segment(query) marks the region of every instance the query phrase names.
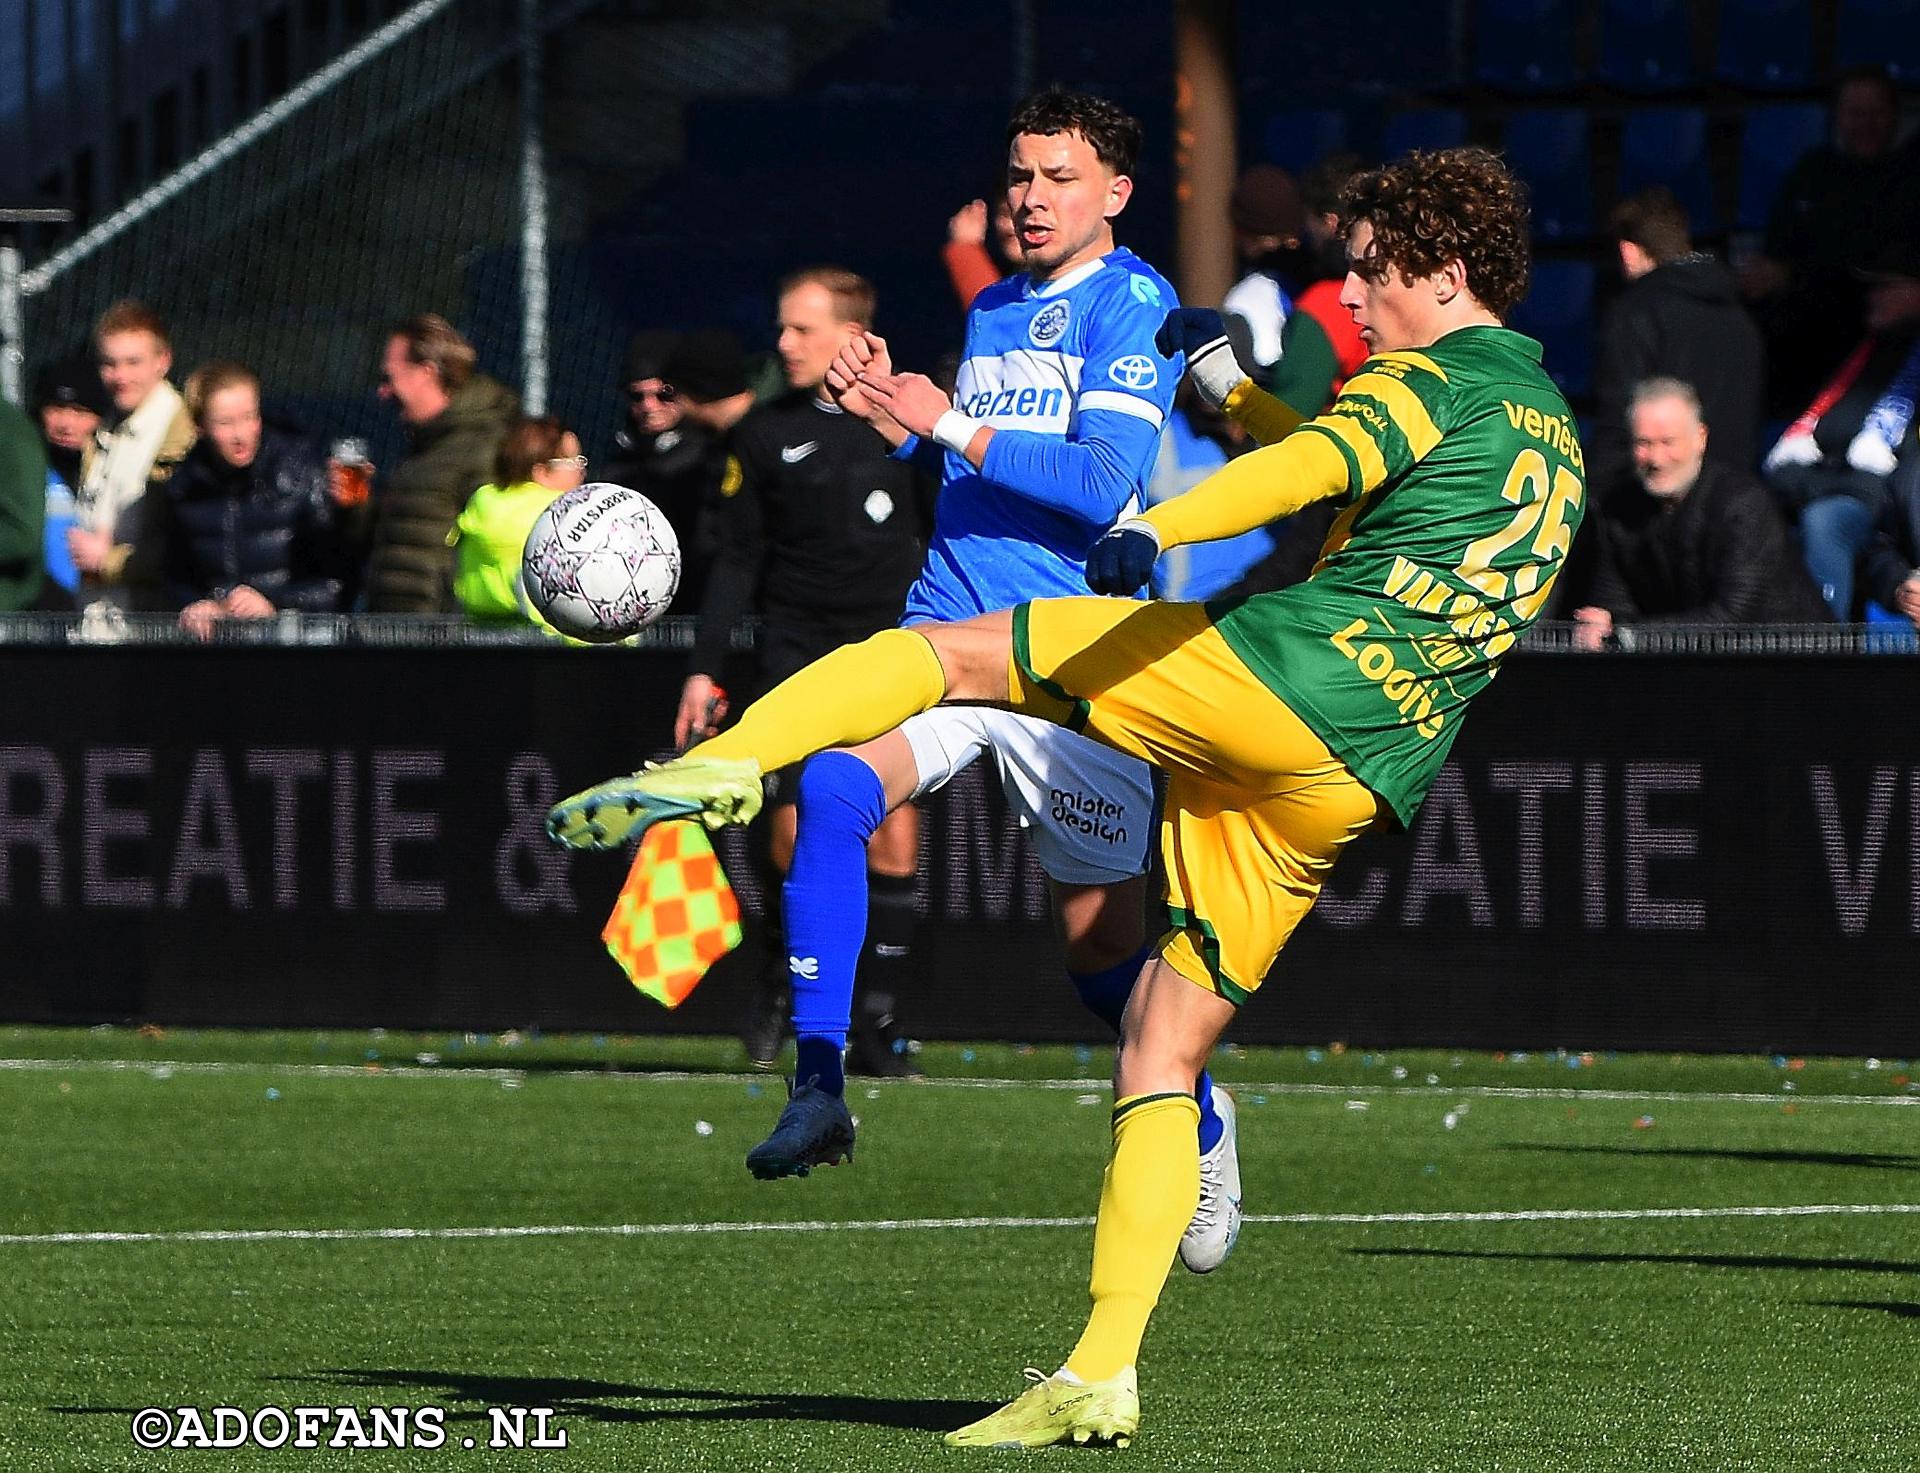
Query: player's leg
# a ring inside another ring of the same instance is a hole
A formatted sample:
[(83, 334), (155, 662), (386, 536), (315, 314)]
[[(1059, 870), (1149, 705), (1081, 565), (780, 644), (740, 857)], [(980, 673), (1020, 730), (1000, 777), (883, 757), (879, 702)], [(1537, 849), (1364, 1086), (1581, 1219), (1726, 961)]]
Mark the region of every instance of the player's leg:
[[(1069, 977), (1084, 1005), (1119, 1037), (1128, 1002), (1157, 949), (1146, 937), (1147, 878), (1138, 876), (1116, 883), (1084, 886), (1050, 881), (1054, 910), (1064, 942)], [(1199, 1114), (1196, 1136), (1202, 1160), (1201, 1195), (1180, 1245), (1181, 1260), (1194, 1272), (1211, 1272), (1225, 1262), (1237, 1239), (1242, 1208), (1233, 1101), (1203, 1066), (1193, 1080), (1192, 1091)]]
[(1020, 676), (1073, 705), (1086, 730), (1118, 749), (1152, 757), (1170, 772), (1163, 838), (1173, 930), (1130, 1005), (1116, 1070), (1115, 1143), (1095, 1235), (1092, 1315), (1066, 1366), (1010, 1406), (950, 1437), (959, 1444), (1039, 1444), (1077, 1435), (1081, 1406), (1099, 1408), (1103, 1435), (1122, 1422), (1128, 1436), (1139, 1415), (1134, 1368), (1146, 1324), (1199, 1193), (1199, 1161), (1187, 1081), (1206, 1058), (1236, 1005), (1257, 989), (1285, 941), (1314, 901), (1342, 846), (1374, 823), (1379, 804), (1290, 709), (1240, 666), (1196, 607), (1154, 605), (1120, 615), (1072, 600), (1038, 605), (1021, 642)]
[(549, 814), (548, 834), (572, 847), (614, 849), (655, 821), (699, 816), (711, 826), (747, 822), (760, 810), (762, 774), (822, 751), (869, 742), (942, 701), (1008, 704), (1014, 618), (1009, 610), (953, 624), (927, 624), (908, 630), (890, 630), (832, 652), (785, 681), (747, 709), (735, 726), (672, 762), (600, 785), (561, 801)]
[[(1147, 943), (1145, 879), (1158, 809), (1150, 770), (1140, 761), (1058, 725), (1016, 712), (972, 708), (945, 709), (915, 718), (908, 727), (964, 721), (979, 726), (994, 748), (1007, 800), (1030, 834), (1038, 860), (1049, 880), (1071, 981), (1084, 1004), (1116, 1034), (1133, 985), (1153, 952)], [(1202, 1198), (1181, 1248), (1183, 1262), (1198, 1273), (1217, 1269), (1231, 1251), (1238, 1229), (1240, 1188), (1230, 1100), (1203, 1069), (1194, 1085), (1203, 1168)], [(1126, 608), (1106, 601), (1108, 613)]]
[(912, 790), (914, 774), (911, 751), (896, 733), (858, 748), (825, 752), (803, 765), (796, 789), (794, 845), (782, 899), (795, 1046), (795, 1070), (788, 1100), (771, 1134), (747, 1154), (748, 1169), (763, 1180), (808, 1173), (812, 1167), (851, 1158), (854, 1126), (844, 1103), (844, 1053), (850, 1026), (855, 977), (868, 923), (868, 844), (886, 817)]
[(917, 880), (919, 864), (919, 813), (911, 803), (901, 803), (888, 814), (868, 844), (867, 861), (869, 891), (868, 934), (859, 962), (849, 1062), (857, 1073), (894, 1078), (924, 1077), (913, 1061), (899, 1015), (900, 999), (911, 986), (914, 936), (917, 925)]

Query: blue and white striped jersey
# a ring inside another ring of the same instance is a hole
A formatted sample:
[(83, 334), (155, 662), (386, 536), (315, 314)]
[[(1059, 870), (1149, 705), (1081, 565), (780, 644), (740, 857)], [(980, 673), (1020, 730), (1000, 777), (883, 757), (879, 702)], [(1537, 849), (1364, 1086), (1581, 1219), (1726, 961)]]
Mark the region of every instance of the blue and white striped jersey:
[(939, 458), (942, 483), (925, 567), (907, 598), (905, 621), (964, 618), (1036, 598), (1085, 594), (1085, 557), (1093, 542), (1122, 516), (1140, 510), (1160, 438), (1185, 363), (1160, 357), (1153, 336), (1177, 301), (1172, 285), (1132, 252), (1121, 247), (1058, 280), (1038, 285), (1022, 273), (983, 290), (968, 313), (965, 349), (953, 397), (958, 411), (995, 429), (980, 472), (960, 456), (911, 439), (897, 454)]

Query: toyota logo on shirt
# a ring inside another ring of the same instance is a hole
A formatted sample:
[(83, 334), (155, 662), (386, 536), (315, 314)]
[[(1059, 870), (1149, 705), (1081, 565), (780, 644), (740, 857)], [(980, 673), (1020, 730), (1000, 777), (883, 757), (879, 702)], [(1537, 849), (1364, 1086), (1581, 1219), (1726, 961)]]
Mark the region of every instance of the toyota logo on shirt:
[(1137, 392), (1152, 388), (1157, 383), (1158, 373), (1157, 366), (1151, 358), (1144, 354), (1128, 355), (1115, 361), (1109, 367), (1109, 378), (1118, 385)]

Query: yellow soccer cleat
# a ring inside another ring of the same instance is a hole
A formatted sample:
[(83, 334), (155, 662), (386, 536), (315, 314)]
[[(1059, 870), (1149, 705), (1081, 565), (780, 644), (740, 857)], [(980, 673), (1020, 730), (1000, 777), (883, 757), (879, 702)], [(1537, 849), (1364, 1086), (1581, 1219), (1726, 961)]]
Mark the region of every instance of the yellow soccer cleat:
[(1138, 1427), (1140, 1410), (1136, 1371), (1130, 1366), (1112, 1378), (1097, 1382), (1082, 1382), (1028, 1368), (1024, 1374), (1033, 1383), (1020, 1397), (987, 1417), (946, 1435), (946, 1445), (1009, 1449), (1038, 1448), (1065, 1442), (1084, 1444), (1098, 1442), (1126, 1448)]
[(562, 800), (550, 810), (545, 828), (553, 841), (572, 848), (611, 849), (639, 836), (656, 821), (698, 818), (710, 829), (749, 822), (760, 810), (763, 799), (761, 767), (752, 760), (682, 758), (615, 779)]

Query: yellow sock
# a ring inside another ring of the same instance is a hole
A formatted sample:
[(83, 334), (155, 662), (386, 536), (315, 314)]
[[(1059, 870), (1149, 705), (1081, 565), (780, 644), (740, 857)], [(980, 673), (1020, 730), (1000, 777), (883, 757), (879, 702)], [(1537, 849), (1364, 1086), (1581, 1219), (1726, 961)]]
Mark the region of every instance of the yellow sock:
[(1113, 1114), (1114, 1152), (1105, 1176), (1095, 1233), (1091, 1287), (1093, 1309), (1087, 1326), (1065, 1367), (1084, 1381), (1107, 1380), (1136, 1362), (1145, 1330), (1199, 1197), (1198, 1106), (1190, 1093), (1133, 1095), (1116, 1101)]
[(928, 640), (909, 630), (886, 630), (860, 643), (844, 646), (794, 674), (748, 708), (734, 727), (688, 751), (689, 758), (755, 759), (768, 773), (828, 748), (858, 744), (888, 732), (910, 717), (937, 705), (945, 692), (945, 674)]

